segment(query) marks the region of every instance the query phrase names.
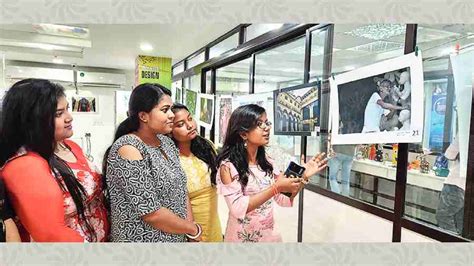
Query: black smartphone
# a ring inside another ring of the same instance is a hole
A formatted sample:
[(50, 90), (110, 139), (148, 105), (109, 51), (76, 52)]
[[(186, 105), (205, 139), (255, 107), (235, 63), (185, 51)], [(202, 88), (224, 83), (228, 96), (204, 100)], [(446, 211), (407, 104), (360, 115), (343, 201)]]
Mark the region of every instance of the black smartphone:
[[(305, 170), (305, 168), (299, 165), (294, 162), (290, 162), (290, 163), (286, 170), (284, 174), (289, 178), (301, 178)], [(291, 193), (287, 192), (282, 192), (283, 195), (290, 197), (291, 195)]]

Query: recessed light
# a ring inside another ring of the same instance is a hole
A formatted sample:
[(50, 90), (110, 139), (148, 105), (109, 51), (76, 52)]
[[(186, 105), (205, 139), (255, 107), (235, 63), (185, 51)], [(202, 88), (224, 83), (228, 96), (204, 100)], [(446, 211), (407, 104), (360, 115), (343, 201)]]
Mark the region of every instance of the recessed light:
[(140, 49), (143, 51), (149, 51), (153, 50), (153, 46), (151, 44), (147, 43), (143, 43), (141, 44), (140, 45)]
[(62, 64), (63, 62), (63, 60), (59, 58), (53, 58), (52, 62), (53, 60), (53, 63), (58, 64)]

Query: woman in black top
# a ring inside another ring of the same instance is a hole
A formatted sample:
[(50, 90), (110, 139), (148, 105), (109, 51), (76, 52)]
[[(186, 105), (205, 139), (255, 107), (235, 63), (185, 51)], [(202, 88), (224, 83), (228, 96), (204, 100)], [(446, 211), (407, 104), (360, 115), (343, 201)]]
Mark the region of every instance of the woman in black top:
[(21, 240), (15, 222), (13, 221), (14, 215), (13, 211), (8, 201), (8, 198), (5, 191), (3, 182), (0, 178), (0, 242), (21, 242)]

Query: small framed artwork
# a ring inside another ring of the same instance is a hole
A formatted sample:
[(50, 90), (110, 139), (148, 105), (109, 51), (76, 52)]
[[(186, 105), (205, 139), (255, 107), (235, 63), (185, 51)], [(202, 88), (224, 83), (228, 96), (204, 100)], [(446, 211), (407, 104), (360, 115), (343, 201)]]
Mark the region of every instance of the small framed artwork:
[(75, 113), (89, 113), (93, 114), (98, 113), (98, 100), (99, 100), (97, 96), (83, 95), (72, 95), (70, 99), (70, 107), (72, 112)]
[(274, 135), (292, 135), (309, 136), (320, 124), (320, 97), (321, 93), (320, 86), (321, 82), (317, 81), (311, 83), (290, 87), (274, 91)]
[(198, 118), (199, 124), (209, 130), (212, 126), (214, 114), (214, 95), (208, 94), (198, 94), (199, 109), (199, 114)]

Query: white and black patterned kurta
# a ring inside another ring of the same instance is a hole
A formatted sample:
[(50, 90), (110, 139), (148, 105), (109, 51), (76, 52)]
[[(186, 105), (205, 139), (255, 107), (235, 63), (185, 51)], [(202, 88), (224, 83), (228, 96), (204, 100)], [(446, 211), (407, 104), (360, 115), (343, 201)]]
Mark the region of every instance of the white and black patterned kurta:
[[(184, 235), (170, 234), (154, 228), (142, 220), (141, 216), (151, 213), (163, 207), (168, 209), (185, 220), (187, 212), (187, 198), (186, 177), (180, 165), (178, 149), (169, 137), (157, 135), (161, 142), (161, 147), (169, 159), (165, 158), (159, 148), (147, 145), (134, 135), (125, 135), (116, 140), (111, 147), (107, 160), (107, 167), (106, 180), (110, 194), (111, 212), (111, 241), (118, 242), (182, 242), (186, 240)], [(122, 158), (118, 153), (119, 148), (125, 145), (131, 145), (139, 150), (144, 159), (132, 161)]]

